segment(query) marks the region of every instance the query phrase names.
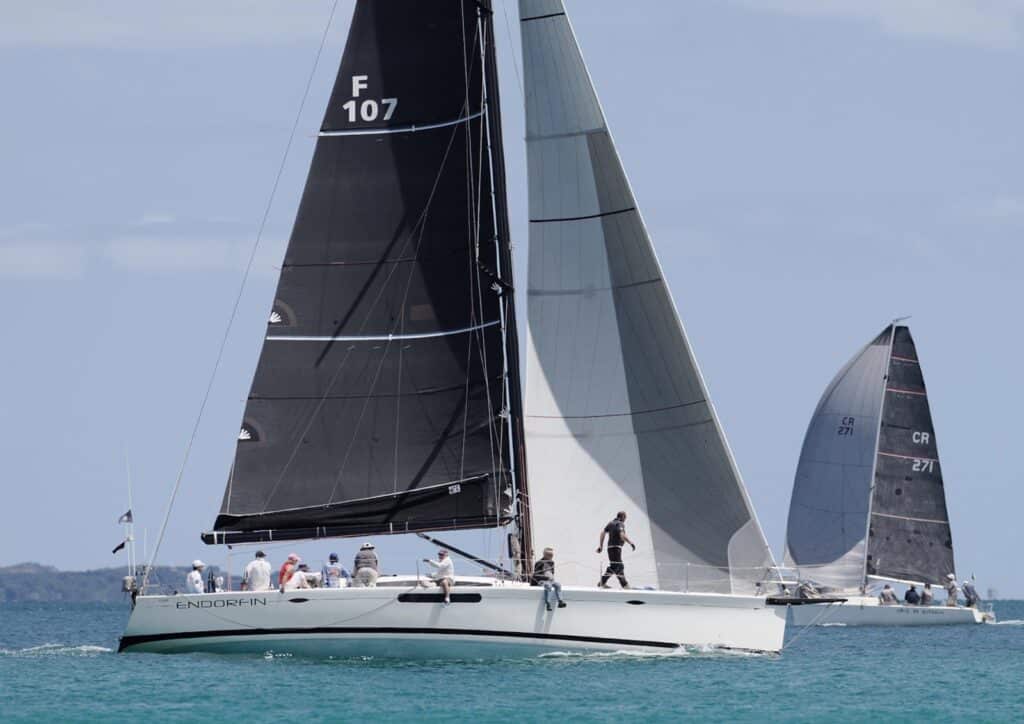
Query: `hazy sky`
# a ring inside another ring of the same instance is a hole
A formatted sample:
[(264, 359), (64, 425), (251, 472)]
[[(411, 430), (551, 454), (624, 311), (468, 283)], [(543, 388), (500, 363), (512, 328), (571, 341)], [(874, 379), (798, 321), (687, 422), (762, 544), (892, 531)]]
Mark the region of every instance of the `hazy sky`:
[[(945, 476), (959, 571), (1006, 595), (1024, 596), (1021, 568), (1024, 466), (1012, 454), (1019, 442), (1022, 282), (1024, 278), (1024, 0), (633, 0), (574, 0), (568, 9), (684, 321), (768, 539), (780, 554), (795, 466), (808, 420), (824, 387), (842, 364), (894, 316), (909, 314), (927, 379)], [(0, 457), (3, 461), (0, 564), (33, 560), (73, 569), (121, 563), (109, 550), (121, 537), (115, 521), (126, 506), (125, 451), (133, 469), (136, 514), (152, 545), (324, 30), (333, 0), (237, 0), (162, 2), (131, 0), (36, 0), (0, 4), (0, 305), (5, 320), (0, 368)], [(184, 482), (161, 559), (178, 564), (199, 556), (223, 564), (223, 551), (199, 543), (219, 505), (281, 258), (351, 15), (352, 0), (340, 0), (286, 169)], [(515, 2), (498, 0), (497, 22), (516, 261), (521, 280), (526, 260), (525, 158)], [(428, 549), (410, 540), (378, 541), (389, 567), (408, 570)], [(292, 546), (316, 561), (335, 548), (348, 559), (354, 540)], [(493, 553), (496, 537), (465, 534), (457, 539)]]

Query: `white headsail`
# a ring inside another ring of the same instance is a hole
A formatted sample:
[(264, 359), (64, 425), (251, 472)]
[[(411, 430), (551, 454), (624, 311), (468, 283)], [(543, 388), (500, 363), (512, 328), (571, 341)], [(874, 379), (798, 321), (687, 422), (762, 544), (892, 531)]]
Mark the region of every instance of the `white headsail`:
[(620, 509), (628, 513), (627, 531), (639, 550), (626, 558), (630, 584), (676, 590), (750, 592), (772, 564), (771, 555), (722, 432), (614, 146), (598, 100), (561, 0), (520, 0), (526, 95), (530, 223), (526, 419), (531, 508), (535, 546), (555, 546), (560, 578), (569, 583), (593, 585), (603, 567), (595, 549), (601, 529)]

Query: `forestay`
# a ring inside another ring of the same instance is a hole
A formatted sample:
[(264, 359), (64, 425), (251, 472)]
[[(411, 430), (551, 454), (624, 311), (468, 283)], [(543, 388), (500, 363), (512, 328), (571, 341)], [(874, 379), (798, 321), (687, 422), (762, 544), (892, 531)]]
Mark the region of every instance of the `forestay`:
[(634, 586), (652, 585), (665, 589), (752, 593), (773, 561), (729, 451), (614, 146), (561, 0), (520, 0), (526, 97), (530, 225), (526, 422), (530, 464), (532, 518), (536, 547), (554, 545), (560, 576), (567, 583), (594, 585), (603, 565), (595, 550), (601, 529), (620, 508), (629, 514), (626, 529), (639, 551), (626, 554), (628, 580)]
[(359, 0), (281, 272), (265, 340), (246, 407), (232, 473), (210, 543), (492, 526), (507, 522), (512, 514), (510, 477), (520, 449), (517, 358), (490, 4), (463, 0)]

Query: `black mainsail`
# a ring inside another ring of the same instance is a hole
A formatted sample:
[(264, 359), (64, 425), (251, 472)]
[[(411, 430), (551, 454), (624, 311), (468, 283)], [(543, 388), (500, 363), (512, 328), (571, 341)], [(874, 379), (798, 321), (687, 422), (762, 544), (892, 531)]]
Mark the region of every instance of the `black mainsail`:
[(523, 469), (518, 357), (495, 59), (490, 3), (467, 0), (359, 0), (282, 268), (262, 351), (246, 407), (232, 470), (214, 532), (203, 535), (208, 544), (500, 526), (516, 515), (514, 476)]
[(893, 333), (878, 442), (867, 546), (866, 572), (870, 576), (916, 582), (944, 583), (947, 574), (955, 572), (952, 541), (936, 439), (925, 385), (915, 344), (907, 326), (896, 326)]

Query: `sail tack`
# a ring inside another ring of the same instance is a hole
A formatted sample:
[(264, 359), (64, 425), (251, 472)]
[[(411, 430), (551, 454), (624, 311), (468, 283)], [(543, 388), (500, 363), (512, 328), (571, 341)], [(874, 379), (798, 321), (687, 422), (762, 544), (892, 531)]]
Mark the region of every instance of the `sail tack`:
[(786, 565), (799, 569), (801, 577), (835, 589), (854, 591), (864, 586), (867, 576), (939, 584), (954, 570), (953, 552), (941, 470), (926, 390), (913, 339), (907, 326), (888, 326), (839, 373), (826, 390), (810, 423), (798, 466), (787, 527)]
[(491, 22), (487, 4), (460, 0), (359, 0), (284, 262), (262, 352), (245, 411), (232, 474), (209, 543), (491, 526), (506, 522), (510, 515), (509, 480), (519, 438), (509, 434), (519, 408), (509, 396), (506, 373), (517, 374), (506, 213), (498, 129)]
[(530, 454), (531, 506), (536, 546), (554, 546), (564, 582), (593, 585), (603, 568), (595, 549), (600, 530), (620, 509), (628, 513), (627, 531), (639, 550), (627, 556), (627, 573), (632, 585), (651, 585), (673, 590), (750, 591), (772, 563), (769, 551), (727, 447), (624, 172), (561, 0), (520, 0), (520, 11), (526, 93), (530, 226), (526, 430)]

